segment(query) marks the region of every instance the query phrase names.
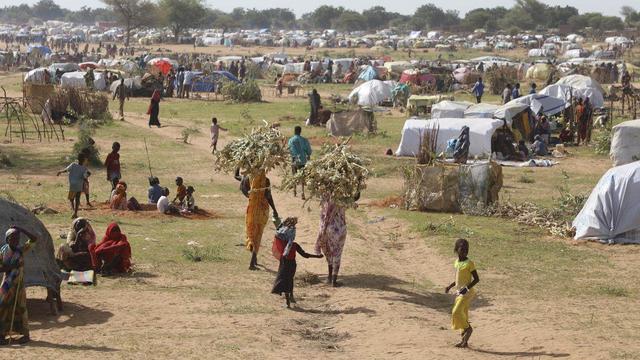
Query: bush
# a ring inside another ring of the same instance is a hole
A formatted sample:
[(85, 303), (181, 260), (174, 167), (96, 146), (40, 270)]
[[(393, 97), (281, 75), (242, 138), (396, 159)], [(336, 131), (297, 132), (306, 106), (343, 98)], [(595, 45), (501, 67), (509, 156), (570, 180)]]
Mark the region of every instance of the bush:
[(234, 102), (259, 102), (262, 100), (261, 96), (261, 92), (259, 86), (254, 80), (250, 80), (243, 83), (237, 83), (230, 81), (224, 81), (222, 87), (221, 93), (225, 99), (230, 100)]
[(0, 154), (0, 168), (6, 168), (13, 167), (14, 165), (8, 155), (1, 153)]
[(81, 121), (78, 133), (78, 138), (73, 147), (71, 156), (73, 160), (77, 159), (79, 152), (87, 151), (89, 155), (89, 164), (93, 166), (102, 166), (99, 152), (92, 137), (95, 131), (95, 126), (92, 121)]
[(188, 128), (184, 128), (181, 133), (181, 138), (183, 142), (183, 143), (188, 144), (189, 137), (193, 135), (199, 134), (201, 133), (199, 129), (198, 128), (190, 127)]
[(595, 153), (601, 155), (608, 155), (610, 151), (612, 138), (611, 131), (605, 130), (598, 133), (595, 138)]

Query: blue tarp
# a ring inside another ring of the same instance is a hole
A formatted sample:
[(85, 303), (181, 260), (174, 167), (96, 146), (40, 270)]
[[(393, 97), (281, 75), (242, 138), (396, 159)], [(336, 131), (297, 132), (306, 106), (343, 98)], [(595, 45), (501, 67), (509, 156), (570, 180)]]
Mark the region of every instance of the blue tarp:
[(27, 52), (30, 53), (35, 50), (37, 50), (41, 52), (43, 54), (49, 54), (52, 52), (50, 48), (46, 46), (38, 45), (31, 45), (30, 47), (29, 45)]
[(225, 71), (215, 71), (208, 75), (205, 76), (203, 72), (194, 72), (194, 79), (192, 85), (192, 92), (214, 92), (217, 80), (223, 77), (231, 81), (238, 83), (240, 82), (234, 75), (229, 72)]
[(358, 80), (369, 81), (375, 79), (377, 79), (377, 72), (373, 67), (369, 65), (362, 71), (358, 77)]

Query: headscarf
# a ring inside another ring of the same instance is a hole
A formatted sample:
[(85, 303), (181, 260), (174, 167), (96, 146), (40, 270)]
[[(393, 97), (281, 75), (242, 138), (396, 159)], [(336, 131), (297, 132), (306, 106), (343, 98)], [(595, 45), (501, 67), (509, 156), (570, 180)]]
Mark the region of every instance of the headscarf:
[(131, 266), (131, 248), (126, 236), (122, 234), (121, 230), (116, 222), (112, 222), (107, 228), (104, 237), (100, 243), (96, 248), (95, 252), (100, 262), (104, 261), (105, 264), (111, 262), (116, 256), (120, 256), (120, 264), (114, 264), (113, 269), (118, 272), (128, 272)]
[(287, 257), (291, 249), (296, 236), (296, 227), (282, 226), (276, 231), (276, 237), (282, 241), (287, 243), (283, 251), (282, 256)]
[(67, 236), (67, 243), (71, 248), (75, 245), (78, 238), (81, 233), (88, 233), (87, 241), (87, 245), (95, 244), (96, 240), (95, 233), (87, 219), (82, 217), (79, 217), (72, 222), (72, 226)]
[(101, 244), (108, 242), (128, 242), (127, 239), (126, 235), (122, 234), (121, 230), (116, 222), (111, 222), (113, 223), (110, 223), (106, 230), (105, 235), (102, 240)]

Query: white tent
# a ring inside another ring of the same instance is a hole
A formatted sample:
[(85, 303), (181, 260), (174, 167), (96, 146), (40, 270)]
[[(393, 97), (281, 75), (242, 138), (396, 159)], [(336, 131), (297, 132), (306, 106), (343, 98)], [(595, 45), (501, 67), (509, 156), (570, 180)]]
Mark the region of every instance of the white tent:
[(444, 100), (432, 106), (431, 113), (431, 119), (444, 118), (463, 118), (466, 109), (470, 107), (473, 103), (462, 101), (454, 101)]
[(554, 115), (560, 112), (565, 109), (565, 100), (551, 96), (539, 94), (531, 94), (510, 101), (507, 105), (510, 104), (519, 104), (528, 105), (536, 115), (542, 108), (545, 115), (550, 116)]
[(555, 84), (560, 85), (566, 85), (570, 86), (574, 88), (581, 89), (588, 88), (595, 89), (602, 94), (606, 94), (606, 93), (600, 84), (595, 80), (590, 77), (582, 75), (570, 75), (562, 78)]
[(612, 136), (610, 154), (614, 166), (624, 165), (635, 161), (640, 160), (640, 119), (638, 120), (625, 121), (613, 127), (612, 132)]
[(356, 103), (361, 106), (368, 107), (374, 107), (384, 100), (391, 99), (393, 88), (398, 84), (394, 81), (390, 81), (370, 80), (360, 85), (353, 89), (348, 98), (352, 103)]
[(508, 126), (512, 126), (513, 117), (517, 115), (528, 108), (530, 106), (525, 103), (518, 103), (512, 101), (499, 107), (494, 113), (494, 118), (506, 120)]
[[(79, 89), (86, 88), (86, 83), (84, 77), (86, 73), (78, 71), (63, 74), (60, 81), (61, 87), (66, 88), (75, 88)], [(106, 90), (106, 83), (105, 78), (103, 73), (99, 72), (94, 72), (94, 89), (101, 91), (102, 90)]]
[(463, 126), (468, 126), (470, 130), (470, 141), (469, 156), (489, 156), (491, 153), (491, 138), (495, 131), (503, 125), (503, 121), (499, 120), (482, 118), (450, 118), (432, 119), (428, 120), (416, 118), (411, 118), (406, 121), (403, 127), (401, 141), (396, 152), (396, 156), (414, 156), (418, 153), (422, 134), (430, 129), (434, 127), (439, 127), (438, 140), (436, 148), (437, 153), (445, 151), (448, 140), (458, 137)]
[(579, 88), (570, 86), (568, 85), (554, 84), (549, 86), (548, 86), (539, 92), (539, 94), (551, 96), (557, 98), (564, 99), (566, 108), (567, 107), (571, 106), (571, 97), (584, 99), (588, 97), (592, 105), (597, 108), (601, 108), (605, 106), (603, 94), (595, 87), (585, 87)]
[(580, 212), (574, 220), (573, 225), (576, 229), (575, 240), (598, 240), (602, 242), (620, 244), (631, 243), (640, 244), (640, 160), (626, 165), (615, 167), (606, 172), (597, 184)]
[(494, 118), (494, 113), (501, 107), (498, 105), (486, 103), (480, 103), (478, 104), (474, 104), (466, 109), (464, 112), (464, 118)]
[(43, 67), (39, 68), (37, 68), (29, 71), (25, 76), (24, 78), (24, 82), (36, 84), (45, 84), (45, 71), (47, 71), (47, 69)]

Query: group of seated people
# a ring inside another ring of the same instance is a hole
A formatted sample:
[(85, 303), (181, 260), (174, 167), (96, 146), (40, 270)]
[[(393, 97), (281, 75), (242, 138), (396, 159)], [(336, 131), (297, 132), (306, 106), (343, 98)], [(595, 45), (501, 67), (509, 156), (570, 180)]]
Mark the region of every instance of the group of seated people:
[(65, 243), (60, 246), (56, 254), (56, 261), (61, 269), (67, 271), (78, 271), (82, 272), (90, 270), (106, 275), (121, 273), (127, 273), (131, 267), (131, 248), (126, 236), (122, 232), (118, 224), (114, 222), (110, 223), (107, 228), (104, 237), (100, 243), (96, 243), (96, 235), (89, 221), (85, 218), (78, 218), (73, 221)]
[(150, 186), (148, 190), (148, 199), (150, 204), (155, 204), (159, 212), (165, 214), (193, 213), (198, 209), (195, 205), (195, 200), (193, 195), (195, 191), (194, 186), (186, 186), (183, 179), (179, 177), (176, 178), (175, 183), (177, 187), (175, 196), (173, 200), (169, 200), (170, 190), (166, 187), (161, 187), (158, 177), (153, 177), (148, 180), (150, 180)]

